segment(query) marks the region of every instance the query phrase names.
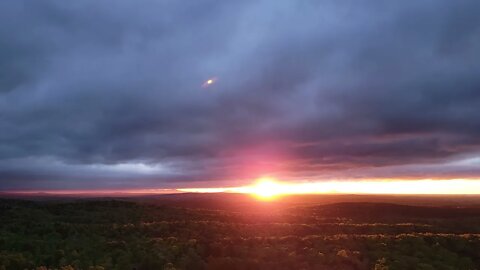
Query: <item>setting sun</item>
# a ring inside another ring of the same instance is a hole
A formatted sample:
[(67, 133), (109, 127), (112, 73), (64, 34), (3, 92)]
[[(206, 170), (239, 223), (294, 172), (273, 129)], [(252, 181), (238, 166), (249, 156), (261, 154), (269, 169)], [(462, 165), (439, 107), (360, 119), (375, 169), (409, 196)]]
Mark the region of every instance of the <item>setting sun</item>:
[(269, 178), (260, 178), (255, 185), (251, 187), (251, 191), (249, 192), (259, 198), (264, 199), (271, 199), (283, 193), (284, 193), (283, 188), (283, 186), (273, 179)]

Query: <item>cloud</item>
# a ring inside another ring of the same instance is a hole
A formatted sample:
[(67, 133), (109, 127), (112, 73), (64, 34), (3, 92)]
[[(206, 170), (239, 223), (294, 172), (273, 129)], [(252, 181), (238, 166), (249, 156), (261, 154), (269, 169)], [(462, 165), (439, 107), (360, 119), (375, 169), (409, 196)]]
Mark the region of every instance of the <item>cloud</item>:
[[(200, 181), (223, 184), (268, 174), (295, 180), (310, 179), (366, 177), (410, 177), (411, 170), (398, 169), (412, 166), (432, 177), (459, 174), (480, 177), (477, 170), (449, 163), (479, 152), (480, 64), (476, 60), (480, 54), (480, 20), (475, 12), (480, 6), (476, 1), (419, 1), (408, 3), (313, 1), (244, 1), (237, 3), (209, 0), (182, 3), (173, 1), (92, 1), (72, 3), (51, 1), (36, 3), (22, 1), (0, 2), (0, 189), (115, 187), (163, 187)], [(210, 77), (218, 78), (216, 84), (206, 89), (201, 86)], [(134, 168), (164, 167), (169, 170), (138, 171)]]

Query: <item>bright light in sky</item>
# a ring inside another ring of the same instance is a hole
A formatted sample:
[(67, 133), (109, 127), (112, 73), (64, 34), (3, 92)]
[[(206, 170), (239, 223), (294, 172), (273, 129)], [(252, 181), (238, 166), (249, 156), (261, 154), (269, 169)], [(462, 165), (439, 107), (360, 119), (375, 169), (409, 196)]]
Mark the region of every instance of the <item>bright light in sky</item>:
[(439, 180), (426, 179), (420, 180), (374, 180), (364, 181), (360, 180), (340, 181), (329, 181), (302, 183), (289, 183), (276, 180), (272, 178), (259, 178), (252, 185), (233, 187), (195, 188), (163, 189), (144, 189), (122, 190), (43, 190), (21, 191), (13, 191), (13, 193), (32, 194), (40, 192), (55, 194), (89, 194), (93, 195), (102, 193), (106, 194), (119, 192), (125, 194), (154, 194), (184, 192), (213, 193), (219, 193), (221, 192), (250, 194), (255, 197), (262, 200), (273, 200), (283, 195), (304, 194), (388, 194), (411, 195), (419, 194), (428, 195), (439, 194), (437, 195), (470, 194), (480, 195), (480, 179), (461, 179)]
[(202, 85), (203, 88), (206, 88), (214, 84), (218, 79), (217, 77), (213, 77), (205, 81)]
[(269, 199), (281, 194), (285, 192), (284, 191), (281, 184), (277, 183), (274, 179), (270, 178), (262, 178), (258, 180), (258, 181), (255, 185), (251, 187), (251, 191), (249, 193), (253, 194), (258, 197), (262, 199)]
[(291, 194), (480, 194), (480, 179), (461, 179), (439, 180), (426, 179), (418, 180), (374, 180), (362, 181), (358, 180), (352, 181), (330, 181), (303, 183), (289, 183), (279, 182), (270, 178), (261, 178), (254, 185), (239, 187), (235, 187), (215, 188), (214, 191), (210, 189), (197, 188), (177, 189), (180, 191), (188, 192), (220, 192), (243, 193), (251, 194), (259, 198), (273, 198), (280, 195)]

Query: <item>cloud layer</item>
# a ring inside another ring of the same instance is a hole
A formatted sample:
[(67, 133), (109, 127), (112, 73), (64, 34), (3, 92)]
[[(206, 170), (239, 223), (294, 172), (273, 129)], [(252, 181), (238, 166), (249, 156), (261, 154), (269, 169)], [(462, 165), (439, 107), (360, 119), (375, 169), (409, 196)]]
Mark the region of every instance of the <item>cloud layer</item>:
[[(445, 0), (387, 3), (380, 1), (290, 1), (276, 0), (231, 2), (215, 0), (194, 1), (190, 3), (175, 1), (19, 1), (0, 2), (0, 190), (21, 189), (56, 189), (169, 187), (195, 185), (200, 182), (209, 182), (211, 186), (238, 183), (263, 175), (272, 175), (291, 180), (382, 178), (480, 178), (480, 120), (480, 16), (480, 2), (472, 0), (449, 1)], [(212, 76), (219, 79), (206, 89), (201, 85)]]

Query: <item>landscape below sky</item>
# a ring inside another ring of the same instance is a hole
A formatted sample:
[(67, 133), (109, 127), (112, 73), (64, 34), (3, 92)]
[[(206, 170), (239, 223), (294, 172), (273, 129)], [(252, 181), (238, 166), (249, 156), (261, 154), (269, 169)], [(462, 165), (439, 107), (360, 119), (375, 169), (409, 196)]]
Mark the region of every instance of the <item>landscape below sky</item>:
[(0, 269), (71, 270), (75, 269), (102, 270), (107, 269), (130, 270), (177, 269), (196, 270), (253, 269), (269, 269), (390, 270), (421, 269), (470, 270), (480, 268), (480, 195), (436, 195), (288, 195), (279, 197), (275, 200), (266, 200), (244, 194), (218, 193), (214, 194), (186, 193), (113, 198), (38, 197), (0, 199)]

